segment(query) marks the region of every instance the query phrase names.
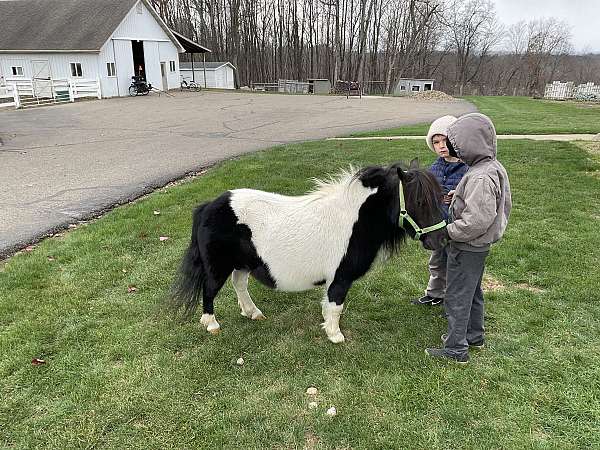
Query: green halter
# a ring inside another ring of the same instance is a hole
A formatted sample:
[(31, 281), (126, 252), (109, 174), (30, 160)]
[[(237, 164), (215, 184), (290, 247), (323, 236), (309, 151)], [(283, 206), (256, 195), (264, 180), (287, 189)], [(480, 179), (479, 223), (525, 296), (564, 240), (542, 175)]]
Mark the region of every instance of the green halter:
[(404, 221), (406, 220), (412, 227), (415, 231), (414, 239), (417, 240), (423, 235), (436, 230), (446, 227), (446, 221), (444, 220), (434, 225), (424, 228), (420, 228), (417, 224), (407, 212), (405, 202), (403, 190), (403, 186), (402, 181), (400, 181), (399, 188), (400, 211), (399, 216), (399, 226), (404, 229)]

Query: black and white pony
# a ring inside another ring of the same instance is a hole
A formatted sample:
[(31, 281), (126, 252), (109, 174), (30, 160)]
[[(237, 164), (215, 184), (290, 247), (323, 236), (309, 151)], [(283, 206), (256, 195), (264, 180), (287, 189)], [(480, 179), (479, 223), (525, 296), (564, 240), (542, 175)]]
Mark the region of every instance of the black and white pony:
[(191, 241), (181, 264), (179, 275), (172, 289), (173, 306), (183, 307), (188, 315), (192, 315), (202, 298), (203, 308), (201, 323), (210, 333), (218, 333), (220, 326), (214, 315), (213, 300), (230, 274), (242, 315), (254, 320), (265, 319), (264, 315), (251, 299), (247, 289), (249, 275), (269, 287), (284, 291), (302, 291), (324, 286), (325, 294), (322, 303), (323, 327), (329, 339), (336, 344), (345, 341), (338, 325), (344, 300), (352, 283), (368, 271), (380, 250), (395, 250), (406, 234), (421, 241), (426, 249), (437, 249), (445, 244), (444, 222), (438, 206), (441, 190), (434, 176), (422, 169), (413, 161), (406, 172), (398, 163), (387, 167), (367, 167), (356, 172), (346, 171), (326, 182), (317, 180), (315, 190), (304, 195), (292, 197), (250, 189), (239, 189), (228, 191), (212, 201), (201, 205), (194, 211)]

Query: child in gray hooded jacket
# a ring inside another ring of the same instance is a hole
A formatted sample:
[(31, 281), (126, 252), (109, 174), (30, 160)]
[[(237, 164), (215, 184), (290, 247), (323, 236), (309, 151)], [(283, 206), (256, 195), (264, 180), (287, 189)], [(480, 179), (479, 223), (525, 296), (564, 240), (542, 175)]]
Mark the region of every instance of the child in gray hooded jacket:
[(455, 154), (468, 165), (469, 169), (457, 187), (449, 209), (450, 222), (446, 228), (450, 241), (447, 247), (447, 282), (444, 306), (448, 321), (447, 334), (442, 336), (443, 348), (429, 348), (425, 350), (429, 356), (452, 359), (462, 363), (468, 362), (468, 346), (484, 347), (484, 302), (481, 284), (487, 255), (492, 244), (500, 239), (506, 228), (512, 204), (509, 180), (506, 170), (496, 158), (497, 147), (495, 127), (487, 116), (475, 113), (462, 116), (448, 128), (448, 144), (450, 152)]

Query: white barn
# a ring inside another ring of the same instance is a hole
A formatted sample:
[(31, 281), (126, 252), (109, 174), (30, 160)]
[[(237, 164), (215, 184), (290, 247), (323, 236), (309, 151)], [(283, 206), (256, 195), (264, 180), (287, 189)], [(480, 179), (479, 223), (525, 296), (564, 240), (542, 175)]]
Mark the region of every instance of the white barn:
[[(193, 80), (202, 87), (226, 89), (235, 89), (235, 84), (234, 71), (237, 69), (229, 62), (194, 62), (193, 67), (191, 62), (180, 62), (180, 69), (182, 78), (187, 81)], [(205, 73), (206, 75), (206, 84), (205, 81)]]
[(0, 5), (0, 85), (27, 79), (54, 80), (84, 79), (98, 80), (102, 97), (127, 96), (132, 75), (141, 75), (157, 89), (164, 90), (180, 87), (179, 54), (186, 51), (178, 39), (146, 0), (1, 0)]

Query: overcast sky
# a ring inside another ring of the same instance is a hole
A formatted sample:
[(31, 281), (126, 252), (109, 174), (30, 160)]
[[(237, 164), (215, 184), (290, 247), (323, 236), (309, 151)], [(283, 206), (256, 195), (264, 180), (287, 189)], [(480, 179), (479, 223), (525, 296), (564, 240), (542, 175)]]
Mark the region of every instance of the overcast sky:
[(565, 21), (571, 26), (572, 42), (575, 52), (592, 51), (600, 54), (600, 31), (597, 24), (600, 19), (600, 0), (494, 0), (500, 21), (507, 25), (523, 20), (528, 21), (535, 18), (554, 17)]

